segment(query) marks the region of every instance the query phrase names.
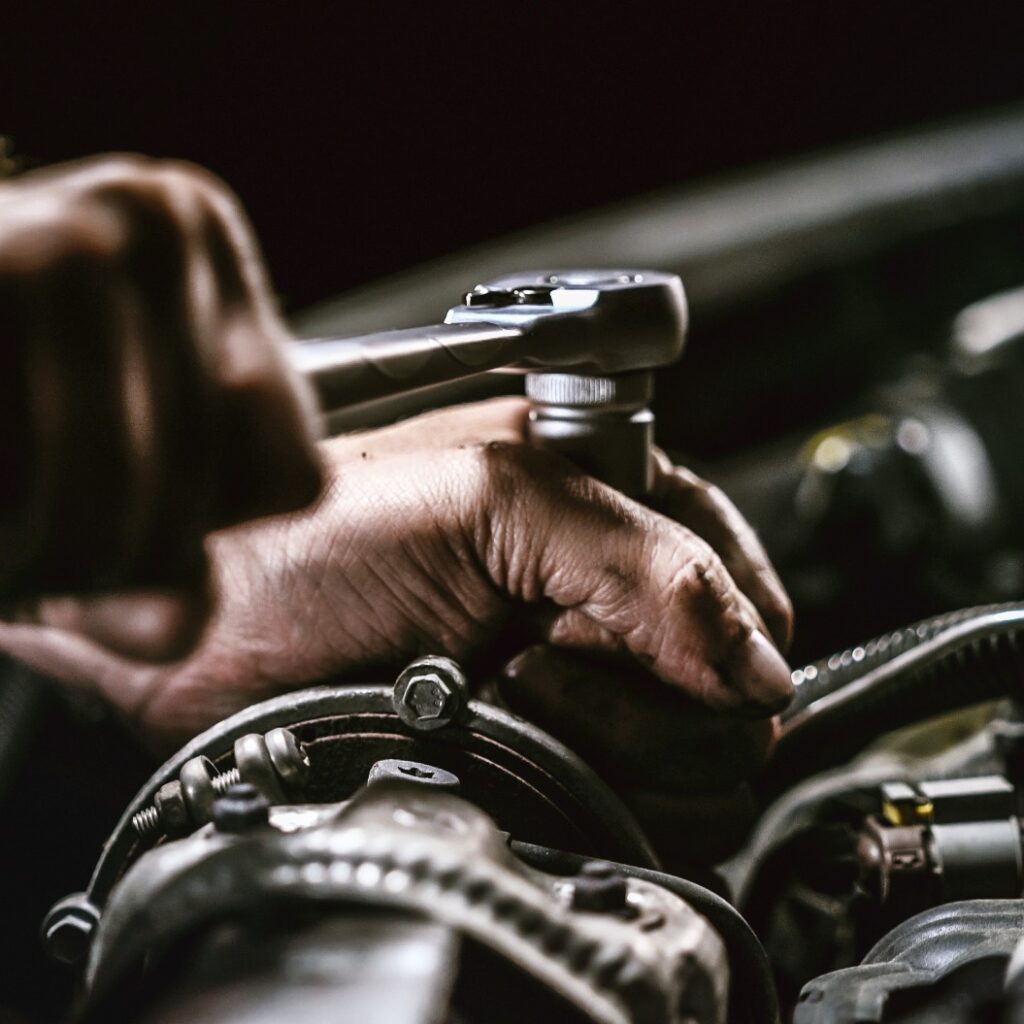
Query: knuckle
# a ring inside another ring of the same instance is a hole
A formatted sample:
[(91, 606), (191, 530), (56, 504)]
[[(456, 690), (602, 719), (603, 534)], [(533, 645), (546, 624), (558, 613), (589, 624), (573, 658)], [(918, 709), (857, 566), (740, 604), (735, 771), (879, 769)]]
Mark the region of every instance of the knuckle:
[(104, 270), (114, 262), (123, 244), (124, 235), (118, 220), (97, 210), (76, 209), (66, 215), (47, 222), (29, 224), (22, 230), (10, 233), (0, 245), (0, 271), (6, 283), (23, 287), (25, 294), (33, 294), (46, 289), (52, 282), (89, 271)]
[(212, 213), (218, 193), (224, 191), (224, 187), (212, 174), (185, 162), (137, 159), (125, 162), (120, 160), (111, 166), (110, 173), (96, 178), (82, 189), (77, 197), (78, 204), (87, 207), (102, 207), (112, 211), (130, 225), (156, 220), (165, 225), (191, 229)]
[(673, 607), (682, 608), (700, 622), (705, 623), (729, 643), (743, 640), (750, 629), (734, 584), (720, 558), (709, 546), (695, 537), (682, 554), (683, 561), (673, 574), (667, 588), (667, 599)]

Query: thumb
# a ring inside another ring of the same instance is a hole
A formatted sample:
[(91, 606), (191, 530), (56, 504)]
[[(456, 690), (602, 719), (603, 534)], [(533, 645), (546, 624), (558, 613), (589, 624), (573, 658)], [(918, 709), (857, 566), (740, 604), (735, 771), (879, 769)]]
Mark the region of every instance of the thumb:
[(151, 662), (173, 661), (185, 656), (194, 648), (206, 623), (211, 601), (207, 592), (167, 591), (108, 594), (84, 597), (52, 597), (40, 599), (32, 608), (17, 615), (15, 621), (57, 629), (85, 637), (110, 652), (130, 659)]

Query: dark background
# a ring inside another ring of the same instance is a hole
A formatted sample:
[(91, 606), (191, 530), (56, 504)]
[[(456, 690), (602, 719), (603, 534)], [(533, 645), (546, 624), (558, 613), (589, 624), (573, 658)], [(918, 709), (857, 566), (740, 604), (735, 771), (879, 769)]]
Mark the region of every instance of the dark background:
[(47, 162), (114, 149), (193, 159), (217, 171), (240, 193), (264, 242), (271, 270), (289, 308), (295, 309), (364, 281), (502, 233), (680, 180), (1011, 100), (1024, 94), (1021, 19), (1014, 4), (769, 5), (578, 3), (301, 3), (111, 4), (39, 5), (0, 17), (3, 57), (0, 127), (24, 155)]

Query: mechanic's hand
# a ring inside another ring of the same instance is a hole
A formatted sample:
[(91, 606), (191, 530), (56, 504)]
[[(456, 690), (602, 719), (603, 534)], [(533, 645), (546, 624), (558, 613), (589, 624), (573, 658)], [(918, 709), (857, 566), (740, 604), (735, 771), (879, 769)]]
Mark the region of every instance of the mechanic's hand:
[(430, 414), (394, 427), (325, 443), (333, 483), (312, 512), (226, 531), (212, 539), (209, 550), (220, 600), (213, 623), (195, 655), (177, 666), (142, 666), (111, 656), (80, 637), (37, 626), (0, 626), (0, 646), (41, 670), (100, 691), (153, 736), (176, 742), (266, 695), (335, 675), (371, 677), (400, 668), (414, 656), (434, 651), (472, 662), (532, 637), (564, 648), (624, 654), (661, 681), (660, 689), (713, 708), (766, 717), (786, 703), (792, 693), (788, 668), (766, 633), (785, 643), (790, 621), (789, 603), (748, 527), (717, 493), (691, 478), (660, 467), (659, 493), (707, 537), (602, 485), (557, 456), (524, 445), (525, 401), (505, 399)]
[[(254, 238), (235, 199), (215, 178), (197, 168), (130, 157), (109, 157), (31, 174), (0, 184), (0, 602), (7, 617), (82, 631), (116, 650), (138, 657), (180, 656), (196, 640), (206, 614), (208, 582), (202, 541), (210, 530), (262, 515), (298, 509), (316, 498), (321, 478), (303, 398), (277, 349), (284, 330), (273, 307)], [(76, 601), (98, 591), (109, 596)]]

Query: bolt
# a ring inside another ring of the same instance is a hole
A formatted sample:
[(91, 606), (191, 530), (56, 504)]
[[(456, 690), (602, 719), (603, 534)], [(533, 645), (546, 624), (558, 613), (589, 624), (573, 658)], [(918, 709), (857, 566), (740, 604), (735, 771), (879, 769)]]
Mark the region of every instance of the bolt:
[(627, 910), (627, 883), (625, 877), (610, 863), (599, 861), (591, 861), (582, 865), (576, 878), (573, 882), (572, 895), (572, 909), (589, 912), (612, 913)]
[(412, 662), (397, 678), (392, 697), (393, 706), (400, 719), (414, 729), (424, 731), (442, 728), (455, 720), (466, 705), (468, 698), (468, 683), (460, 667), (451, 659), (439, 656), (427, 656)]
[(76, 893), (62, 899), (48, 913), (42, 925), (42, 936), (45, 947), (50, 956), (64, 963), (73, 964), (82, 960), (87, 953), (100, 918), (99, 912), (83, 893)]
[(210, 821), (214, 799), (225, 794), (247, 774), (245, 781), (258, 783), (276, 799), (283, 796), (279, 783), (294, 787), (301, 785), (308, 776), (310, 762), (291, 731), (285, 728), (275, 728), (262, 737), (256, 733), (236, 740), (234, 753), (238, 766), (218, 774), (209, 758), (201, 756), (190, 759), (181, 769), (178, 781), (167, 782), (158, 792), (154, 804), (136, 813), (132, 819), (133, 830), (142, 838), (161, 832), (167, 835), (179, 834)]
[(255, 786), (249, 783), (242, 782), (231, 786), (226, 793), (213, 803), (213, 821), (217, 831), (237, 834), (267, 823), (269, 815), (269, 802)]
[(396, 779), (415, 782), (450, 791), (458, 791), (461, 782), (454, 774), (433, 766), (415, 762), (390, 759), (386, 759), (377, 762), (371, 767), (367, 781), (368, 786), (386, 779)]

